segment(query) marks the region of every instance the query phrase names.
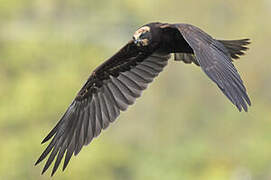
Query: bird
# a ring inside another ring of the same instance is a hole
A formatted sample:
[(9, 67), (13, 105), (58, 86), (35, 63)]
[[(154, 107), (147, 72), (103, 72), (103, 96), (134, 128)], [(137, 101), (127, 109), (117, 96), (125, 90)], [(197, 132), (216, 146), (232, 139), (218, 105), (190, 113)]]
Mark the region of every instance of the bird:
[(167, 64), (172, 55), (175, 61), (181, 61), (188, 64), (194, 64), (200, 67), (203, 71), (219, 88), (230, 101), (237, 107), (239, 111), (247, 111), (251, 103), (249, 96), (242, 80), (233, 63), (233, 60), (238, 59), (248, 49), (247, 45), (250, 43), (250, 39), (228, 40), (217, 40), (199, 28), (191, 24), (181, 23), (173, 24), (167, 23), (153, 22), (144, 25), (137, 29), (130, 40), (115, 54), (96, 68), (91, 74), (66, 111), (55, 126), (43, 140), (42, 144), (50, 140), (50, 143), (37, 160), (35, 166), (49, 156), (42, 171), (42, 175), (55, 160), (51, 175), (52, 177), (58, 168), (62, 159), (64, 158), (63, 171), (65, 170), (72, 156), (77, 154), (81, 151), (82, 147), (87, 145), (105, 129), (124, 111), (135, 102), (136, 98), (140, 97), (142, 92), (159, 74)]

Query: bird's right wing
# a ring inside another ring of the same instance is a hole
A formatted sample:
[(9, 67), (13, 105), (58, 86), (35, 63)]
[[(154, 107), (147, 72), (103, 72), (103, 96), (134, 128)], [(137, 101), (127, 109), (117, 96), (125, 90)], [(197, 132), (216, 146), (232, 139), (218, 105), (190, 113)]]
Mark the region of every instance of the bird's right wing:
[(196, 59), (198, 63), (202, 69), (211, 80), (215, 82), (222, 91), (229, 99), (240, 111), (243, 109), (247, 112), (247, 104), (252, 105), (246, 91), (246, 89), (241, 78), (233, 64), (232, 65), (231, 54), (220, 41), (214, 39), (209, 35), (198, 28), (192, 25), (186, 24), (166, 24), (161, 28), (170, 28), (178, 31), (183, 38), (189, 45), (192, 49), (195, 55)]
[(39, 158), (36, 163), (37, 165), (49, 155), (49, 156), (43, 169), (42, 174), (46, 171), (56, 157), (55, 164), (51, 175), (53, 175), (58, 168), (64, 154), (66, 154), (63, 169), (65, 169), (72, 155), (76, 155), (79, 153), (83, 146), (89, 144), (93, 138), (98, 136), (101, 132), (101, 130), (107, 128), (109, 124), (115, 120), (119, 115), (121, 111), (125, 111), (129, 105), (133, 104), (136, 98), (140, 96), (142, 91), (147, 88), (147, 86), (163, 69), (167, 64), (169, 58), (169, 54), (160, 54), (150, 53), (148, 54), (138, 51), (137, 46), (131, 41), (117, 53), (97, 68), (95, 69), (70, 106), (57, 124), (45, 138), (42, 142), (43, 143), (51, 139), (51, 141)]

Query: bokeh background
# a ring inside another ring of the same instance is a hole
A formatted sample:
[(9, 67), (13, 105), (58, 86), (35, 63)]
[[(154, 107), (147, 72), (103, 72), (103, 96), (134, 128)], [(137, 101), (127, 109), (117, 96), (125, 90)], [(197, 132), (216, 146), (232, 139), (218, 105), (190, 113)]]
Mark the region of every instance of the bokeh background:
[(87, 78), (94, 68), (114, 53), (129, 40), (136, 29), (140, 26), (151, 21), (174, 22), (184, 22), (194, 24), (217, 38), (226, 39), (251, 38), (252, 43), (246, 56), (235, 62), (247, 88), (252, 101), (252, 106), (247, 113), (240, 113), (197, 66), (171, 61), (167, 67), (136, 103), (118, 118), (113, 124), (88, 146), (84, 148), (78, 156), (72, 159), (65, 173), (58, 171), (52, 179), (131, 180), (158, 180), (162, 179), (179, 180), (271, 180), (271, 64), (270, 53), (271, 31), (271, 0), (229, 0), (225, 1), (209, 0), (200, 1), (196, 0), (136, 0), (79, 0), (0, 0), (0, 7), (0, 180), (24, 180), (50, 179), (48, 171), (44, 176), (40, 175), (44, 163), (34, 168), (34, 163), (46, 145), (40, 145), (41, 141), (57, 122)]

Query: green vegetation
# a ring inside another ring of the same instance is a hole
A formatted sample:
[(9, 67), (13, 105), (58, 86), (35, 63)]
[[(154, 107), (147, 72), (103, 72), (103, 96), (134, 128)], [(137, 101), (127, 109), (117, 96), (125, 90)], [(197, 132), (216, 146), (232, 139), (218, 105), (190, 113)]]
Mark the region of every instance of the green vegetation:
[(72, 159), (66, 171), (56, 173), (54, 179), (128, 180), (146, 179), (151, 180), (167, 179), (172, 180), (247, 180), (251, 179), (266, 180), (271, 178), (271, 71), (270, 49), (271, 35), (271, 3), (267, 0), (238, 0), (221, 1), (211, 0), (202, 1), (158, 0), (125, 0), (121, 1), (101, 0), (97, 1), (53, 0), (2, 0), (0, 4), (0, 119), (0, 179), (28, 180), (49, 179), (50, 172), (41, 177), (41, 170), (44, 164), (34, 167), (34, 163), (45, 147), (40, 145), (41, 141), (58, 120), (94, 68), (114, 53), (131, 38), (135, 30), (140, 26), (150, 21), (185, 22), (198, 26), (215, 37), (228, 39), (251, 38), (252, 42), (249, 52), (235, 63), (246, 85), (253, 104), (248, 113), (240, 113), (197, 66), (171, 61), (169, 65), (136, 103), (113, 124), (88, 146), (84, 148), (78, 156)]

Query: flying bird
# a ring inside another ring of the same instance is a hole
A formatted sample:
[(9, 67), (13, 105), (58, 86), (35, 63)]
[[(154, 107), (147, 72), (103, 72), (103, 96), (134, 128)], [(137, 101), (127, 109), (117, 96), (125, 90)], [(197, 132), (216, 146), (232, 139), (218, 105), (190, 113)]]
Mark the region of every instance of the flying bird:
[(87, 145), (105, 129), (119, 116), (121, 111), (125, 111), (129, 105), (132, 105), (135, 101), (153, 80), (163, 69), (167, 65), (172, 53), (174, 56), (174, 60), (186, 63), (193, 63), (200, 67), (204, 72), (219, 88), (233, 104), (237, 107), (239, 111), (247, 111), (248, 107), (251, 103), (242, 80), (233, 64), (233, 59), (237, 59), (248, 49), (249, 39), (231, 40), (219, 40), (215, 39), (197, 27), (189, 24), (172, 24), (155, 22), (147, 24), (139, 28), (134, 34), (131, 40), (115, 54), (95, 69), (92, 73), (62, 117), (59, 121), (41, 143), (44, 143), (51, 139), (50, 143), (40, 156), (35, 165), (39, 163), (49, 156), (43, 169), (42, 174), (46, 171), (56, 158), (51, 175), (53, 176), (65, 154), (63, 169), (64, 171), (69, 162), (72, 155), (77, 155), (85, 144)]

